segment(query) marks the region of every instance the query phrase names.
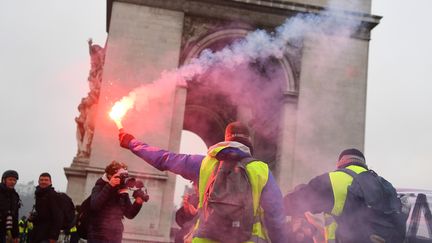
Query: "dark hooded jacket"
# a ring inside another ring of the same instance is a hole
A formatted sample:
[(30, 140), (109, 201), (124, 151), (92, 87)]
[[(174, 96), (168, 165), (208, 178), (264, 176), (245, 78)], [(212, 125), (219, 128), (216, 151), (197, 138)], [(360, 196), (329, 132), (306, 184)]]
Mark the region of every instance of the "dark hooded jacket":
[(0, 236), (4, 236), (6, 232), (5, 225), (6, 216), (11, 215), (12, 217), (12, 228), (11, 232), (13, 238), (17, 238), (19, 233), (18, 228), (18, 212), (20, 205), (20, 200), (19, 196), (15, 190), (16, 189), (11, 189), (6, 187), (5, 183), (0, 183)]
[(32, 219), (34, 227), (32, 233), (31, 238), (31, 242), (38, 242), (51, 239), (57, 240), (59, 236), (63, 220), (63, 216), (57, 193), (51, 185), (46, 188), (41, 188), (38, 186), (36, 187), (35, 196), (35, 208), (36, 216)]
[(92, 190), (90, 206), (92, 211), (92, 215), (90, 218), (90, 222), (88, 235), (88, 239), (106, 240), (117, 241), (122, 241), (123, 225), (122, 220), (124, 216), (129, 219), (134, 218), (139, 212), (142, 205), (135, 203), (132, 204), (128, 194), (119, 194), (118, 192), (119, 188), (110, 186), (106, 180), (101, 178), (97, 180), (95, 185)]
[[(329, 173), (324, 173), (312, 179), (308, 184), (299, 186), (296, 190), (287, 194), (284, 198), (284, 202), (286, 215), (293, 216), (302, 216), (307, 210), (314, 214), (323, 212), (327, 213), (331, 212), (334, 206), (334, 197), (333, 188), (330, 179)], [(347, 167), (351, 165), (355, 165), (360, 166), (367, 169), (367, 166), (362, 164), (352, 163), (354, 164), (348, 164), (341, 168)]]

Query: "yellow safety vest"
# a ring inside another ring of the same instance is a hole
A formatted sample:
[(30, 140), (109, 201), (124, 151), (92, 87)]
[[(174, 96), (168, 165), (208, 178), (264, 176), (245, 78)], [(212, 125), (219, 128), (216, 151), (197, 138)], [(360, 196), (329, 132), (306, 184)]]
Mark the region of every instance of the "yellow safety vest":
[[(254, 161), (246, 165), (246, 171), (251, 185), (253, 202), (254, 214), (255, 218), (262, 218), (264, 214), (263, 210), (260, 206), (261, 193), (268, 180), (268, 174), (269, 170), (267, 164), (261, 161)], [(230, 146), (221, 146), (213, 149), (209, 153), (203, 160), (200, 168), (199, 187), (199, 200), (198, 209), (202, 209), (203, 203), (204, 195), (208, 180), (210, 177), (216, 166), (218, 166), (219, 162), (215, 157), (222, 149), (229, 147)], [(252, 237), (247, 243), (262, 242), (267, 242), (268, 237), (261, 222), (257, 222), (253, 224)], [(216, 241), (204, 238), (194, 237), (191, 243), (219, 243)], [(199, 227), (199, 218), (195, 226), (195, 232)]]
[(23, 220), (19, 220), (18, 227), (19, 225), (19, 233), (22, 234), (24, 233), (24, 227), (21, 225), (24, 225), (24, 221)]
[(33, 228), (33, 223), (28, 221), (27, 224), (27, 232), (32, 230)]
[(70, 233), (78, 232), (77, 231), (77, 230), (76, 226), (74, 226), (70, 229)]
[[(336, 236), (337, 223), (333, 216), (338, 216), (342, 213), (346, 199), (348, 186), (350, 186), (353, 180), (351, 176), (344, 172), (340, 171), (335, 171), (329, 173), (330, 180), (332, 188), (334, 199), (334, 205), (332, 210), (330, 214), (325, 214), (326, 228), (326, 242), (335, 242)], [(358, 174), (367, 170), (360, 166), (355, 165), (351, 165), (345, 168), (349, 169)]]

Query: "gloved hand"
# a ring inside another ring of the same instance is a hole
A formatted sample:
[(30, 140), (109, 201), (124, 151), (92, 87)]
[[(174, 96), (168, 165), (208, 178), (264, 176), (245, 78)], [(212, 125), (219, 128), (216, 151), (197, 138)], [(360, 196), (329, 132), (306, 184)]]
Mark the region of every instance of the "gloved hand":
[(140, 198), (145, 202), (147, 202), (149, 199), (149, 195), (144, 192), (144, 191), (140, 189), (141, 190), (135, 190), (132, 196), (136, 199), (139, 197)]
[(119, 138), (120, 146), (124, 148), (129, 149), (129, 144), (132, 139), (134, 139), (134, 135), (133, 137), (132, 135), (127, 133), (122, 129), (120, 129), (119, 132)]

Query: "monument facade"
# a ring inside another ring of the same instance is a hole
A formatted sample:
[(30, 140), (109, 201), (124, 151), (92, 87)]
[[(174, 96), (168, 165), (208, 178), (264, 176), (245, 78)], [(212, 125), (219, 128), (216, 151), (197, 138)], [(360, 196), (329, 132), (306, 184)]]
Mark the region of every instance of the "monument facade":
[[(370, 14), (371, 1), (361, 1), (357, 4), (347, 1), (333, 1), (332, 7), (343, 11), (338, 12), (342, 20), (354, 20), (358, 23), (352, 33), (342, 37), (328, 28), (319, 33), (309, 33), (289, 43), (281, 56), (245, 63), (234, 69), (209, 71), (184, 82), (171, 82), (163, 85), (163, 96), (149, 100), (145, 108), (132, 110), (123, 121), (125, 128), (139, 139), (168, 150), (178, 151), (181, 131), (185, 129), (197, 133), (208, 146), (223, 140), (224, 126), (234, 120), (241, 120), (249, 124), (253, 132), (253, 140), (256, 157), (268, 162), (284, 194), (299, 183), (304, 183), (315, 175), (334, 168), (336, 157), (341, 150), (348, 147), (363, 149), (364, 140), (368, 51), (371, 29), (379, 23), (380, 17)], [(82, 101), (77, 124), (78, 153), (71, 166), (64, 169), (68, 179), (67, 192), (77, 204), (87, 197), (96, 179), (102, 175), (104, 166), (114, 159), (127, 162), (131, 175), (143, 179), (150, 195), (150, 201), (144, 205), (136, 219), (125, 222), (124, 242), (170, 242), (170, 232), (172, 221), (175, 175), (156, 170), (118, 146), (116, 125), (108, 118), (108, 113), (114, 102), (118, 100), (139, 86), (155, 82), (164, 70), (172, 70), (191, 63), (205, 50), (220, 51), (226, 46), (241, 40), (256, 29), (272, 32), (287, 19), (294, 18), (300, 14), (316, 16), (326, 11), (329, 1), (319, 0), (300, 1), (240, 0), (203, 1), (180, 0), (128, 0), (116, 1), (108, 0), (107, 5), (107, 23), (108, 39), (104, 48), (97, 48), (90, 43), (91, 55), (96, 60), (91, 69), (89, 80), (97, 80), (92, 90), (97, 90)], [(95, 103), (90, 97), (96, 97)]]

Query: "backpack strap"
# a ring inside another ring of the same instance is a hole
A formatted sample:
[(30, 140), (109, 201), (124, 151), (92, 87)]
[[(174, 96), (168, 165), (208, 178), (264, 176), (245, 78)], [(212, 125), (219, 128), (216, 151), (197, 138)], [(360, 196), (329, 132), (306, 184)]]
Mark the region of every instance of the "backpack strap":
[(251, 157), (246, 157), (242, 158), (239, 162), (241, 166), (242, 165), (244, 167), (250, 163), (254, 161), (259, 161), (255, 158)]
[(358, 174), (351, 170), (346, 168), (342, 168), (335, 170), (338, 171), (343, 172), (349, 175), (354, 178), (355, 178), (359, 175)]
[[(250, 163), (255, 161), (259, 161), (258, 159), (251, 157), (243, 157), (239, 162), (240, 166), (242, 166), (246, 171), (246, 166)], [(260, 206), (258, 208), (258, 212), (256, 214), (254, 218), (254, 223), (263, 222), (264, 222), (263, 218), (262, 217), (263, 215), (261, 211)], [(267, 238), (268, 240), (268, 235)]]

